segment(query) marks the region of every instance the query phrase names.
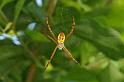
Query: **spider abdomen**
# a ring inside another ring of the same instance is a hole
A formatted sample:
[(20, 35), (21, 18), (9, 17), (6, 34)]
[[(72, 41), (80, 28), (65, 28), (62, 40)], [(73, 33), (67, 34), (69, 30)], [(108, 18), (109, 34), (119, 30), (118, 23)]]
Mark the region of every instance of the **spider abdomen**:
[(63, 32), (60, 32), (58, 36), (58, 47), (61, 51), (64, 46), (65, 36), (65, 34)]
[(65, 39), (65, 34), (62, 32), (60, 32), (58, 36), (58, 45), (60, 43), (64, 43)]

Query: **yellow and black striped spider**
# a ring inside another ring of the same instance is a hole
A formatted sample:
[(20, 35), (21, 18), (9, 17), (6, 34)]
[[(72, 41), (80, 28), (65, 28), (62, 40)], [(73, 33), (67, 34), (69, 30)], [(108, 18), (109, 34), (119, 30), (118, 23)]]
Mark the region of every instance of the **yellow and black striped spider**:
[(64, 32), (60, 32), (57, 38), (56, 37), (52, 30), (51, 29), (50, 24), (49, 26), (48, 16), (46, 19), (46, 22), (48, 29), (50, 32), (52, 36), (49, 36), (48, 34), (48, 36), (53, 42), (57, 44), (57, 45), (54, 50), (48, 62), (45, 66), (45, 70), (46, 69), (53, 58), (57, 49), (62, 50), (74, 61), (78, 64), (79, 64), (74, 58), (67, 48), (66, 48), (64, 44), (65, 40), (67, 40), (72, 34), (74, 30), (75, 26), (75, 21), (73, 16), (72, 19), (72, 23), (73, 21), (72, 26), (72, 28), (70, 32), (68, 33), (66, 37), (65, 36)]

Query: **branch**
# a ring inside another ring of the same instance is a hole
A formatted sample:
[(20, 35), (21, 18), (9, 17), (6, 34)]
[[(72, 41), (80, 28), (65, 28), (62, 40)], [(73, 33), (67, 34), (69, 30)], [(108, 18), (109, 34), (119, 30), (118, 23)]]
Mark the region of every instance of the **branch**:
[(36, 70), (36, 65), (35, 64), (31, 64), (31, 68), (30, 66), (29, 70), (26, 82), (33, 82), (33, 80)]
[(54, 11), (58, 0), (49, 0), (47, 12), (47, 16), (51, 16), (52, 15)]

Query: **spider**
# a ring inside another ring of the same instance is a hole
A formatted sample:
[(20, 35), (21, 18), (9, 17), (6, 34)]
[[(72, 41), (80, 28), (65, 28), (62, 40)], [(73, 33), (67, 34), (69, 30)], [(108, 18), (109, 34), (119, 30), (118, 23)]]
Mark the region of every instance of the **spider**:
[(72, 60), (78, 64), (79, 64), (69, 51), (65, 46), (64, 44), (65, 40), (67, 40), (73, 33), (75, 26), (75, 21), (73, 16), (72, 19), (72, 23), (73, 21), (72, 26), (72, 28), (70, 32), (68, 33), (66, 37), (65, 36), (64, 32), (60, 32), (57, 38), (56, 37), (52, 30), (51, 29), (50, 25), (49, 24), (48, 17), (46, 17), (46, 21), (47, 27), (48, 29), (51, 34), (51, 36), (47, 35), (49, 39), (50, 38), (54, 43), (58, 44), (57, 45), (53, 51), (51, 56), (49, 60), (48, 61), (48, 62), (45, 66), (45, 70), (47, 68), (54, 56), (57, 49), (62, 50), (67, 54), (65, 55), (68, 55)]

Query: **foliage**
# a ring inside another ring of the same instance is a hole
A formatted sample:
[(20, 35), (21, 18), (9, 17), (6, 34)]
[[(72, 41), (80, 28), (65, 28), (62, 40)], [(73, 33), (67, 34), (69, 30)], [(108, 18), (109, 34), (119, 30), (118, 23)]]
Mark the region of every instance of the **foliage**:
[[(124, 26), (123, 22), (124, 16), (123, 17), (124, 11), (123, 7), (124, 5), (124, 0), (1, 0), (0, 3), (0, 82), (42, 82), (40, 81), (47, 82), (124, 82), (124, 37), (123, 39), (124, 33)], [(46, 16), (49, 16), (50, 25), (56, 36), (63, 31), (66, 35), (71, 30), (72, 22), (72, 16), (74, 16), (76, 24), (76, 27), (74, 32), (70, 39), (65, 42), (66, 46), (73, 55), (79, 62), (81, 66), (78, 65), (74, 62), (66, 57), (62, 51), (58, 50), (47, 70), (45, 72), (44, 67), (49, 59), (56, 45), (46, 36), (51, 34), (50, 33), (45, 23), (46, 19)]]

